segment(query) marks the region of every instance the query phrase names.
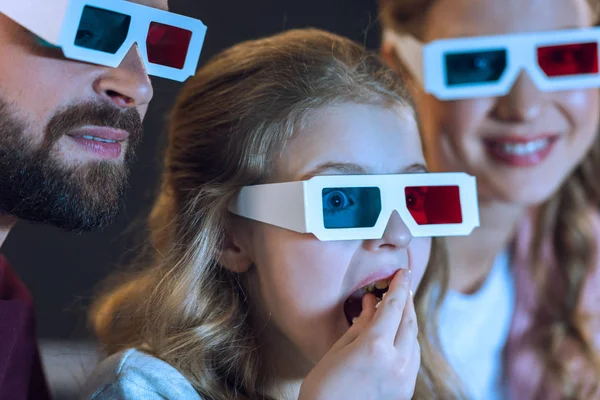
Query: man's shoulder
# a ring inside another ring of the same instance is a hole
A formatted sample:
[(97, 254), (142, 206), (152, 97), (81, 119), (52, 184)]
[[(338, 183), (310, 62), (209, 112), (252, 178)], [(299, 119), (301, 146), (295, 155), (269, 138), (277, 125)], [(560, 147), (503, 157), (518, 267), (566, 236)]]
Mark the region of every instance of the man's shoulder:
[(32, 306), (32, 299), (29, 291), (23, 282), (21, 281), (4, 255), (0, 252), (0, 300), (20, 300), (24, 302), (29, 306)]
[(169, 364), (157, 358), (135, 349), (128, 349), (112, 355), (101, 362), (86, 383), (82, 398), (86, 400), (131, 399), (166, 399), (201, 400), (201, 398), (182, 374)]
[(50, 399), (50, 395), (43, 373), (36, 340), (35, 325), (35, 318), (32, 300), (28, 290), (12, 269), (4, 255), (0, 254), (0, 394), (9, 393), (16, 398)]

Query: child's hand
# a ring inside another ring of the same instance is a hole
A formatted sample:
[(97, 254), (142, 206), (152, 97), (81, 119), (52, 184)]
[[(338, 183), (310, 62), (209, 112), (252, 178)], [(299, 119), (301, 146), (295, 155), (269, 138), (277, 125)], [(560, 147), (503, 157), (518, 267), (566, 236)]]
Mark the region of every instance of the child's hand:
[(409, 270), (400, 270), (395, 276), (384, 298), (377, 308), (375, 296), (367, 293), (363, 298), (363, 310), (360, 316), (346, 333), (317, 364), (304, 380), (300, 392), (299, 400), (345, 400), (350, 399), (373, 400), (404, 400), (411, 399), (414, 392), (416, 379), (420, 365), (420, 348), (417, 340), (418, 326), (410, 287)]

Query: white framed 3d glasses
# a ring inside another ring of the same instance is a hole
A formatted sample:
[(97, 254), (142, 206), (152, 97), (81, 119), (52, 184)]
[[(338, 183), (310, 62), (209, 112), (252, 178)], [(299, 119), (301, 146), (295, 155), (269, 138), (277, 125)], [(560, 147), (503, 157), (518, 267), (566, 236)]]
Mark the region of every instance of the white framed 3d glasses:
[(320, 241), (335, 240), (356, 240), (377, 239), (382, 237), (392, 212), (396, 210), (414, 237), (427, 237), (469, 235), (475, 227), (479, 227), (479, 213), (475, 178), (465, 173), (416, 173), (412, 174), (366, 175), (336, 175), (318, 176), (302, 181), (244, 186), (229, 205), (229, 211), (237, 215), (301, 233), (313, 233)]
[(525, 70), (539, 89), (543, 91), (569, 90), (600, 87), (599, 57), (600, 27), (476, 37), (466, 37), (437, 40), (424, 44), (409, 35), (400, 35), (388, 30), (384, 34), (384, 41), (390, 43), (415, 78), (419, 80), (425, 91), (442, 100), (456, 100), (468, 98), (504, 96), (509, 92), (520, 72)]
[(178, 81), (183, 81), (195, 73), (206, 32), (206, 26), (200, 21), (195, 19), (124, 0), (1, 0), (0, 5), (0, 13), (4, 14), (51, 45), (61, 48), (66, 58), (117, 68), (133, 44), (137, 44), (148, 74)]

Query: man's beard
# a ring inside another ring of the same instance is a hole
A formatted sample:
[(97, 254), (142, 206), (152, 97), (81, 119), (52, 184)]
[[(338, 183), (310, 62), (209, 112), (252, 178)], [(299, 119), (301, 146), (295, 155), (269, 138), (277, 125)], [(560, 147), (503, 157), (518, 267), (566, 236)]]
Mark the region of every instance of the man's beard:
[[(42, 146), (33, 146), (26, 136), (28, 124), (16, 116), (7, 103), (0, 99), (0, 214), (8, 214), (24, 220), (49, 224), (71, 231), (80, 232), (101, 229), (113, 221), (122, 206), (125, 189), (128, 185), (129, 168), (134, 157), (134, 150), (141, 140), (143, 127), (139, 113), (134, 109), (123, 111), (104, 103), (82, 103), (56, 113), (47, 125)], [(124, 130), (130, 134), (122, 163), (107, 161), (92, 161), (70, 166), (58, 158), (57, 143), (66, 133), (86, 125), (101, 126)]]

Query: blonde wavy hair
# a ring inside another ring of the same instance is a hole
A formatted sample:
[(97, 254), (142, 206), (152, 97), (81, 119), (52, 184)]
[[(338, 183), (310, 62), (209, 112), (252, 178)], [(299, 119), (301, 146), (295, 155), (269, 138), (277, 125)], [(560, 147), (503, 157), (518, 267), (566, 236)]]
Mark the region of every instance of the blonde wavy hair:
[[(600, 209), (600, 201), (600, 135), (597, 134), (596, 140), (582, 162), (565, 181), (557, 192), (539, 207), (529, 259), (536, 285), (537, 304), (541, 306), (537, 311), (540, 321), (549, 320), (546, 324), (536, 325), (533, 340), (537, 354), (547, 367), (550, 374), (559, 384), (562, 398), (588, 399), (590, 393), (600, 389), (600, 361), (593, 349), (592, 340), (584, 331), (576, 309), (585, 277), (589, 274), (595, 253), (600, 250), (594, 248), (595, 238), (589, 223), (589, 208)], [(379, 0), (380, 17), (383, 26), (399, 33), (408, 33), (417, 38), (422, 38), (428, 12), (436, 0)], [(585, 382), (570, 373), (572, 359), (566, 360), (560, 349), (565, 341), (575, 342), (587, 360), (593, 377)], [(560, 280), (563, 284), (565, 296), (556, 296), (556, 282), (549, 284), (546, 261), (542, 249), (549, 239), (556, 262)], [(600, 15), (600, 0), (588, 0), (597, 22)], [(395, 61), (402, 65), (402, 60), (394, 54)], [(403, 73), (408, 73), (405, 67)]]
[[(226, 236), (227, 205), (240, 188), (268, 180), (276, 156), (312, 112), (325, 106), (350, 102), (404, 109), (413, 114), (412, 104), (401, 81), (374, 55), (347, 39), (315, 29), (289, 31), (268, 38), (241, 43), (218, 54), (186, 83), (176, 102), (169, 121), (169, 140), (160, 192), (148, 219), (150, 237), (134, 272), (118, 274), (108, 281), (102, 294), (93, 305), (90, 318), (94, 330), (109, 355), (126, 348), (137, 347), (171, 364), (185, 376), (203, 398), (219, 400), (268, 398), (265, 390), (275, 377), (269, 375), (257, 331), (253, 327), (253, 315), (247, 273), (235, 274), (219, 264), (220, 249)], [(434, 318), (439, 306), (438, 296), (445, 291), (448, 272), (443, 240), (434, 239), (429, 266), (416, 297), (419, 319), (422, 362), (415, 399), (453, 399), (454, 395), (445, 374), (451, 370), (439, 354)]]

